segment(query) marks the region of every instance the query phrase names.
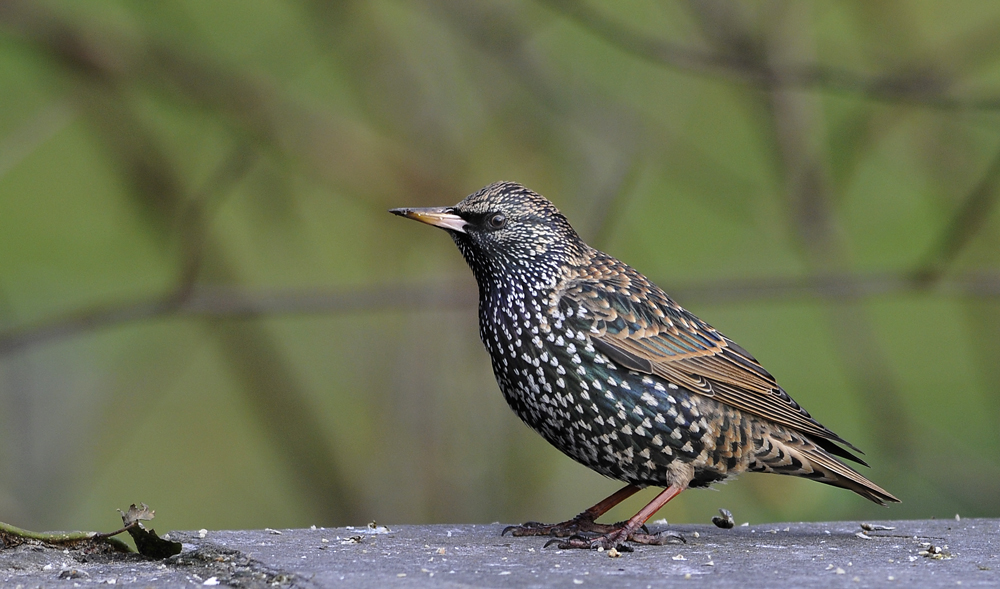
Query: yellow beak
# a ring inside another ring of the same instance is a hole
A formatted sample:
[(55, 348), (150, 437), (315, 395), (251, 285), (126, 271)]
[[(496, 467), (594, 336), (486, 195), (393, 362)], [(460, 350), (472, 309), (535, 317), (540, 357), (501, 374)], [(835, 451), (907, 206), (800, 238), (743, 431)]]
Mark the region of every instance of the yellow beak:
[(450, 231), (465, 233), (464, 227), (468, 224), (462, 217), (450, 211), (450, 207), (433, 207), (431, 208), (406, 208), (390, 209), (391, 213)]

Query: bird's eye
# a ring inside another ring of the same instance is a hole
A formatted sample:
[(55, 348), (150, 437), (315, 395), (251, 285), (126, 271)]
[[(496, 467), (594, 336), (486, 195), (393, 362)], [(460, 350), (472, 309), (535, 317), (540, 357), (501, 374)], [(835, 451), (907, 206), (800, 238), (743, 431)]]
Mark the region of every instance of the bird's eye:
[(498, 213), (491, 214), (487, 219), (487, 225), (490, 229), (494, 229), (494, 230), (503, 228), (506, 224), (507, 220), (506, 216), (502, 213)]

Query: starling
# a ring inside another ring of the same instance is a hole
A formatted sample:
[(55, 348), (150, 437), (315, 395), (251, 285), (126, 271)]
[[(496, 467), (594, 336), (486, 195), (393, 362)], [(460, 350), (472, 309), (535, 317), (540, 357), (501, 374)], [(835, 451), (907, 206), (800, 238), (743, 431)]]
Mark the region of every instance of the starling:
[[(553, 535), (561, 548), (628, 548), (627, 542), (660, 544), (668, 542), (667, 534), (650, 534), (643, 525), (662, 506), (685, 489), (705, 487), (748, 471), (799, 476), (848, 489), (880, 505), (899, 500), (842, 462), (837, 457), (868, 466), (850, 450), (861, 451), (824, 426), (797, 404), (749, 352), (679, 305), (651, 281), (626, 264), (585, 244), (551, 201), (514, 182), (498, 182), (484, 188), (451, 207), (394, 209), (390, 212), (447, 230), (461, 251), (478, 282), (480, 336), (488, 352), (501, 393), (518, 417), (563, 453), (599, 473), (626, 483), (624, 488), (570, 520), (557, 524), (528, 523), (507, 528), (514, 535)], [(628, 521), (601, 525), (594, 520), (645, 486), (666, 488)]]

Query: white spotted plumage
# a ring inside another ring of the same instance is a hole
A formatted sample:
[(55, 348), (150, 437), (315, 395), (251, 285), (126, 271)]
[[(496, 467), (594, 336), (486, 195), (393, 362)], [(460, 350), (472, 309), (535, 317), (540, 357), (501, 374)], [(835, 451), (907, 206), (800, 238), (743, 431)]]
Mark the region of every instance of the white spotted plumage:
[[(497, 382), (510, 407), (525, 422), (561, 451), (600, 473), (639, 486), (703, 486), (749, 470), (805, 476), (850, 489), (878, 503), (896, 499), (832, 456), (861, 460), (837, 445), (847, 443), (817, 422), (781, 389), (758, 398), (754, 386), (777, 387), (772, 377), (738, 346), (674, 303), (642, 275), (617, 260), (586, 245), (552, 203), (519, 184), (505, 182), (489, 185), (451, 208), (393, 211), (447, 229), (474, 273), (479, 287), (480, 336), (490, 354)], [(701, 363), (685, 363), (694, 373), (683, 372), (671, 361), (697, 353)], [(729, 373), (739, 376), (735, 386), (724, 380)], [(714, 362), (732, 362), (716, 372)], [(709, 356), (717, 349), (731, 356)]]

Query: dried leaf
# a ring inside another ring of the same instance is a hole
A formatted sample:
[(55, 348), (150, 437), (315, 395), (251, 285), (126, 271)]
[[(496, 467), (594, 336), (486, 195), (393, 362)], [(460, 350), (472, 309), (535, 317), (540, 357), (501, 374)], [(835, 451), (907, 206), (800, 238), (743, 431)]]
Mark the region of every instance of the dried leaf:
[(120, 510), (118, 510), (122, 518), (124, 526), (128, 527), (142, 520), (148, 521), (154, 519), (155, 515), (155, 510), (150, 510), (146, 504), (140, 502), (140, 507), (138, 507), (133, 503), (125, 513)]

